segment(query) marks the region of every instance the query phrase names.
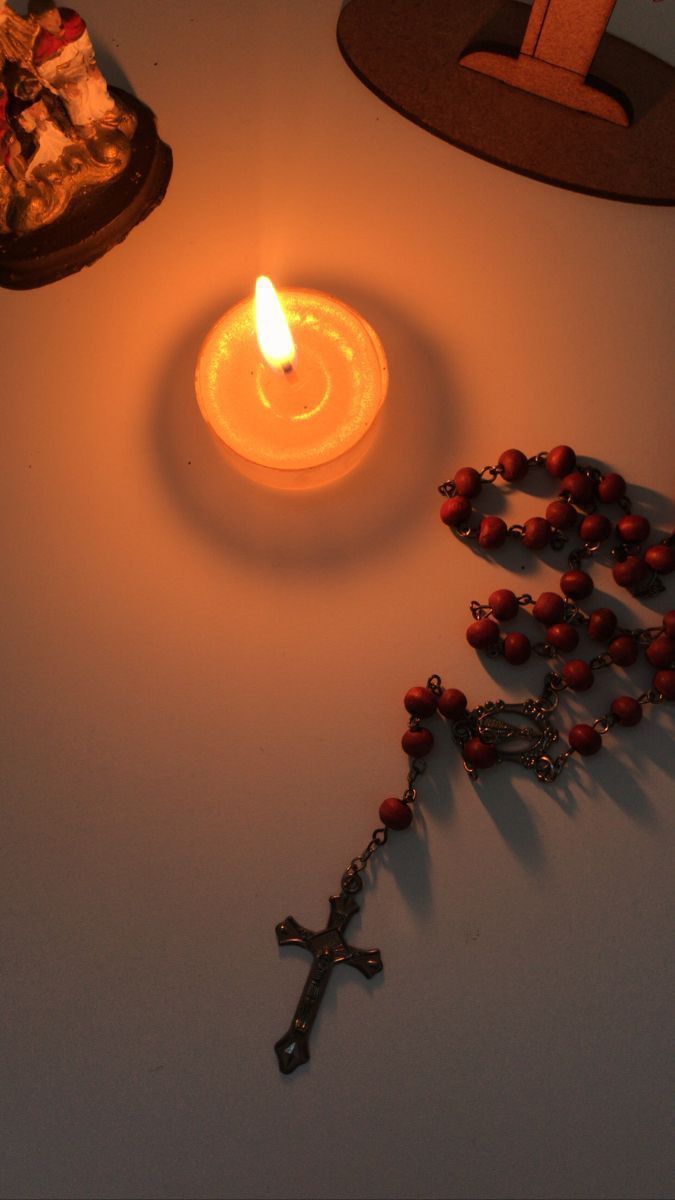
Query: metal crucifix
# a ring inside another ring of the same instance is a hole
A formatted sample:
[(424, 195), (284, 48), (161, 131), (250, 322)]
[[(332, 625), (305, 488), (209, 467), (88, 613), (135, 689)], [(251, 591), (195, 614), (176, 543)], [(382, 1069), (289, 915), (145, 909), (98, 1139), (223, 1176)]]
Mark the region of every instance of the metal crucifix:
[(309, 1035), (334, 966), (341, 962), (358, 969), (367, 979), (381, 971), (383, 966), (379, 950), (361, 950), (348, 945), (343, 938), (344, 931), (350, 919), (360, 909), (353, 895), (344, 891), (330, 898), (331, 913), (327, 929), (317, 933), (305, 929), (290, 916), (276, 926), (276, 935), (280, 945), (295, 944), (309, 950), (313, 957), (312, 965), (288, 1032), (276, 1042), (275, 1047), (281, 1072), (288, 1075), (309, 1059)]

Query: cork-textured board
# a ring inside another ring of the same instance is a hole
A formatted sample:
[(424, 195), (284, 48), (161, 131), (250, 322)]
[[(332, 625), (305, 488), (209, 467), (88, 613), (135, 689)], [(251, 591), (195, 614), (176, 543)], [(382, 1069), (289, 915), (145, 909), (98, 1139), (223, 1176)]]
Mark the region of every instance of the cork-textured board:
[(627, 96), (633, 109), (633, 122), (628, 129), (529, 93), (460, 66), (457, 61), (468, 47), (479, 44), (519, 53), (531, 8), (514, 0), (423, 0), (349, 0), (338, 19), (337, 38), (344, 59), (364, 84), (404, 116), (459, 148), (503, 167), (559, 187), (632, 203), (671, 205), (675, 202), (675, 68), (623, 40), (604, 34), (589, 74)]

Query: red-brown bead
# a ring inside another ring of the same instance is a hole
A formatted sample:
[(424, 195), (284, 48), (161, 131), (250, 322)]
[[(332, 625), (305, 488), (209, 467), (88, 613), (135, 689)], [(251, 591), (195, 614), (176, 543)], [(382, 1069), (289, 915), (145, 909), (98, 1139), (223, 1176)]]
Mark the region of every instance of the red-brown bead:
[(646, 650), (646, 656), (651, 665), (657, 669), (670, 668), (675, 667), (675, 640), (663, 634), (656, 637), (654, 641), (650, 643)]
[(611, 712), (622, 727), (631, 727), (636, 725), (641, 721), (643, 714), (642, 706), (635, 698), (627, 696), (619, 696), (611, 703)]
[(565, 603), (563, 598), (556, 593), (550, 592), (542, 592), (533, 607), (533, 615), (536, 620), (547, 626), (558, 623), (563, 620), (565, 609)]
[(576, 648), (579, 642), (579, 635), (576, 629), (570, 624), (564, 622), (553, 625), (546, 630), (546, 641), (557, 650), (566, 653)]
[(541, 517), (534, 517), (525, 521), (521, 538), (522, 544), (529, 549), (534, 550), (538, 550), (542, 549), (549, 544), (552, 530), (548, 521)]
[(500, 547), (506, 539), (508, 530), (506, 524), (501, 518), (494, 516), (486, 516), (481, 520), (478, 538), (479, 544), (486, 549), (491, 549)]
[(593, 582), (589, 574), (581, 570), (577, 569), (567, 571), (561, 576), (560, 583), (561, 591), (567, 596), (574, 600), (579, 600), (584, 599), (590, 595), (593, 590)]
[(662, 543), (649, 547), (646, 551), (644, 556), (647, 564), (650, 568), (660, 574), (665, 575), (672, 573), (675, 569), (675, 547)]
[(442, 716), (447, 719), (453, 721), (460, 719), (466, 714), (467, 704), (467, 698), (463, 692), (458, 689), (450, 688), (444, 690), (438, 700), (438, 709)]
[(459, 495), (470, 499), (475, 497), (481, 492), (482, 482), (480, 474), (476, 469), (469, 467), (465, 467), (457, 471), (454, 477), (454, 481), (456, 490)]
[(405, 753), (414, 758), (426, 756), (433, 749), (433, 736), (427, 728), (407, 729), (402, 738), (402, 747)]
[(549, 503), (546, 509), (546, 518), (552, 527), (562, 531), (571, 529), (575, 527), (578, 519), (578, 513), (574, 506), (567, 501), (558, 499)]
[(570, 689), (576, 691), (586, 691), (594, 684), (593, 673), (588, 663), (583, 660), (575, 659), (565, 664), (562, 671), (562, 675), (565, 682)]
[(462, 496), (455, 496), (445, 500), (442, 505), (440, 511), (440, 516), (443, 523), (450, 527), (454, 527), (466, 524), (470, 519), (472, 508), (470, 501), (466, 498)]
[(633, 555), (629, 555), (624, 561), (616, 563), (612, 570), (613, 577), (618, 586), (629, 588), (637, 584), (643, 580), (649, 571), (643, 558)]
[(587, 629), (588, 635), (592, 640), (603, 641), (611, 638), (614, 633), (617, 626), (617, 618), (615, 613), (609, 608), (600, 608), (591, 613)]
[(480, 738), (474, 737), (465, 742), (463, 748), (463, 753), (464, 759), (470, 767), (478, 769), (486, 769), (496, 764), (498, 759), (497, 751), (494, 745), (483, 742)]
[(409, 827), (413, 815), (410, 806), (398, 798), (391, 797), (384, 800), (379, 807), (379, 819), (386, 828), (398, 831), (402, 831)]
[(620, 635), (612, 640), (609, 644), (607, 650), (610, 657), (615, 664), (624, 667), (631, 666), (636, 660), (638, 656), (638, 648), (634, 639), (628, 635)]
[(600, 480), (598, 487), (598, 493), (599, 497), (603, 503), (612, 503), (617, 501), (625, 495), (626, 489), (626, 483), (624, 478), (620, 475), (616, 473), (609, 473)]
[(576, 464), (576, 455), (574, 451), (571, 447), (564, 445), (558, 445), (548, 452), (546, 460), (546, 469), (549, 474), (556, 478), (561, 478), (573, 470)]
[(663, 695), (665, 699), (671, 701), (675, 700), (675, 670), (660, 670), (653, 676), (653, 686), (657, 692)]
[(466, 631), (466, 639), (471, 646), (477, 649), (483, 649), (495, 644), (499, 637), (499, 626), (489, 618), (482, 618), (471, 623)]
[(518, 632), (508, 633), (504, 640), (503, 649), (504, 658), (512, 665), (521, 665), (529, 659), (531, 654), (531, 643), (529, 638), (523, 634)]
[(622, 542), (629, 543), (641, 543), (649, 536), (651, 529), (650, 523), (645, 517), (635, 514), (626, 514), (620, 518), (617, 524), (617, 531)]
[(518, 600), (515, 594), (512, 590), (503, 588), (493, 591), (488, 598), (488, 606), (491, 608), (493, 616), (498, 620), (509, 620), (516, 616), (519, 610)]
[(571, 748), (584, 756), (590, 756), (595, 754), (602, 748), (602, 740), (598, 732), (591, 726), (587, 724), (578, 724), (571, 729), (568, 738)]
[(664, 632), (670, 637), (675, 638), (675, 610), (671, 610), (663, 616), (662, 621)]
[(612, 532), (612, 526), (608, 518), (601, 514), (596, 513), (587, 516), (582, 520), (579, 532), (582, 540), (591, 543), (601, 542), (609, 538)]
[(527, 457), (522, 451), (515, 449), (510, 449), (503, 452), (500, 456), (498, 462), (503, 469), (503, 478), (509, 482), (515, 482), (525, 477), (528, 470), (528, 462)]
[(404, 706), (409, 713), (416, 716), (425, 717), (429, 717), (436, 711), (437, 703), (436, 697), (432, 691), (427, 686), (415, 686), (407, 691), (404, 698)]
[(579, 470), (568, 473), (562, 480), (561, 484), (560, 495), (569, 494), (574, 501), (579, 504), (586, 504), (593, 498), (593, 483), (592, 478)]

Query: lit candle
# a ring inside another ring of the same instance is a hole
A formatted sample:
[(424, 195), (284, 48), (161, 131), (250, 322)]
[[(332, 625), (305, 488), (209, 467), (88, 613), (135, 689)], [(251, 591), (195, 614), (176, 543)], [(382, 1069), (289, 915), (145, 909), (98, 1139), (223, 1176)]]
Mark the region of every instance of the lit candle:
[(323, 293), (304, 289), (280, 289), (278, 295), (267, 277), (257, 280), (256, 296), (234, 306), (213, 327), (201, 348), (196, 371), (196, 391), (202, 415), (221, 445), (234, 456), (233, 461), (247, 473), (275, 486), (315, 486), (343, 475), (369, 446), (368, 434), (385, 398), (388, 378), (386, 358), (380, 340), (367, 322), (349, 306)]

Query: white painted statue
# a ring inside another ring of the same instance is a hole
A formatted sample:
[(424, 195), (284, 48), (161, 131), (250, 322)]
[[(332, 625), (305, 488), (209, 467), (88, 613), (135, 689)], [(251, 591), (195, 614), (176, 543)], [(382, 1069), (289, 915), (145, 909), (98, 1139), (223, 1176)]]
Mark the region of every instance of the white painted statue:
[(62, 101), (74, 126), (82, 130), (87, 130), (102, 122), (115, 123), (118, 108), (108, 90), (106, 82), (96, 63), (95, 54), (84, 20), (73, 9), (57, 7), (52, 0), (29, 0), (28, 13), (40, 26), (33, 47), (33, 63), (38, 76)]

